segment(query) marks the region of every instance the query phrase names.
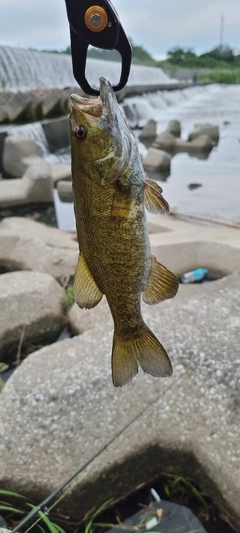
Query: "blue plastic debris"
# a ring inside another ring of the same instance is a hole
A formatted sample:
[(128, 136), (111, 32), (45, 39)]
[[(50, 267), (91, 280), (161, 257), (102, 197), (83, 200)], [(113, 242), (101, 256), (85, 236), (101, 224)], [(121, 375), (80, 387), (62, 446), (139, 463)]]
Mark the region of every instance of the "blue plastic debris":
[(210, 271), (206, 268), (199, 268), (192, 271), (185, 273), (184, 274), (180, 276), (180, 282), (183, 283), (187, 284), (188, 283), (192, 283), (199, 282), (205, 279), (209, 272)]

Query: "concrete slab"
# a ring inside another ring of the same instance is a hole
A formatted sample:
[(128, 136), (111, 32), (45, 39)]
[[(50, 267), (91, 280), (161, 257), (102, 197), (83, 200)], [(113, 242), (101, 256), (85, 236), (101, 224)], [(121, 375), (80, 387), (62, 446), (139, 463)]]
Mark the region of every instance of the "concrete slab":
[(0, 306), (1, 310), (0, 325), (0, 361), (7, 363), (16, 361), (17, 349), (22, 335), (22, 344), (32, 344), (36, 345), (55, 341), (59, 335), (61, 331), (63, 323), (63, 317), (61, 303), (61, 299), (65, 296), (65, 291), (53, 277), (46, 273), (23, 271), (0, 274)]
[(73, 201), (72, 183), (69, 181), (62, 181), (64, 180), (57, 182), (57, 189), (59, 197), (60, 201), (68, 203)]
[(98, 506), (111, 496), (117, 497), (171, 465), (177, 467), (183, 475), (190, 475), (202, 485), (239, 529), (240, 525), (240, 450), (239, 446), (240, 410), (239, 398), (240, 376), (239, 330), (240, 322), (240, 272), (203, 287), (201, 294), (190, 297), (177, 297), (158, 306), (144, 307), (145, 320), (167, 349), (173, 363), (174, 377), (160, 380), (141, 373), (126, 387), (115, 390), (111, 383), (110, 357), (113, 327), (105, 324), (74, 338), (43, 349), (29, 356), (6, 384), (0, 397), (1, 485), (30, 494), (35, 501), (48, 494), (88, 460), (148, 404), (152, 405), (74, 481), (71, 491), (58, 506), (77, 520), (94, 505)]
[(28, 166), (22, 178), (18, 178), (3, 180), (0, 181), (0, 208), (4, 208), (19, 205), (26, 205), (53, 202), (53, 191), (50, 165), (45, 160), (39, 157)]
[(150, 232), (151, 243), (153, 247), (161, 245), (178, 244), (188, 242), (212, 242), (226, 244), (234, 247), (235, 248), (240, 248), (240, 227), (230, 227), (227, 222), (212, 224), (206, 221), (197, 221), (184, 220), (175, 216), (167, 215), (162, 215), (158, 216), (154, 215), (148, 215), (149, 226), (153, 225), (154, 229)]
[(53, 182), (55, 183), (61, 180), (72, 180), (71, 167), (71, 165), (69, 164), (50, 164)]
[(78, 245), (75, 234), (62, 231), (56, 228), (52, 228), (28, 218), (14, 217), (10, 217), (4, 219), (0, 224), (0, 271), (25, 270), (31, 270), (41, 272), (47, 272), (57, 279), (62, 281), (69, 278), (74, 275), (78, 256)]

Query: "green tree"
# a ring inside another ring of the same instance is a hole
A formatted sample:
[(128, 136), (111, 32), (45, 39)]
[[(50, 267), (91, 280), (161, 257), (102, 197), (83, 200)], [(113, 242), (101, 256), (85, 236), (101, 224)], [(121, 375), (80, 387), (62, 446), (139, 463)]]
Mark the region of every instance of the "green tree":
[(180, 65), (189, 66), (189, 63), (193, 63), (197, 61), (197, 57), (195, 53), (194, 53), (192, 49), (188, 48), (185, 49), (178, 46), (171, 48), (167, 53), (167, 60), (171, 63), (175, 64), (176, 65)]
[(211, 58), (215, 60), (216, 61), (223, 61), (227, 63), (233, 63), (235, 60), (235, 56), (232, 49), (227, 45), (223, 45), (225, 46), (220, 46), (213, 49), (206, 53), (201, 55), (200, 58), (204, 59), (205, 58)]
[(132, 56), (133, 62), (141, 63), (147, 65), (156, 65), (156, 61), (146, 49), (139, 45), (135, 45), (133, 41), (130, 38), (130, 40), (132, 47)]

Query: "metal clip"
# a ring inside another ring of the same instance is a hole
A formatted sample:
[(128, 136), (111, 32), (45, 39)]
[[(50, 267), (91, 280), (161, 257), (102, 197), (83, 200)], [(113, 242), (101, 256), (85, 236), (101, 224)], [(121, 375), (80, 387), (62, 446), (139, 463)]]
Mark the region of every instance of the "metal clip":
[(116, 49), (120, 54), (122, 59), (122, 69), (119, 83), (112, 88), (115, 92), (120, 90), (126, 85), (130, 71), (131, 63), (132, 51), (130, 43), (122, 27), (117, 13), (110, 0), (97, 0), (97, 4), (90, 0), (65, 0), (70, 28), (73, 74), (76, 80), (86, 94), (91, 95), (99, 95), (99, 91), (91, 87), (86, 79), (85, 72), (87, 57), (87, 50), (89, 45), (99, 48), (110, 50)]

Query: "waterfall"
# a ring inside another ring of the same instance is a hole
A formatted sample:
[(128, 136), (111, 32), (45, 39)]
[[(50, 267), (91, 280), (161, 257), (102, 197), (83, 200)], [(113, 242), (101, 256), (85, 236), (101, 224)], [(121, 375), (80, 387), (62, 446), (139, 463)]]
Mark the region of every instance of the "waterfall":
[(37, 148), (38, 154), (45, 159), (50, 163), (69, 163), (69, 147), (60, 150), (56, 153), (51, 153), (49, 147), (45, 132), (40, 122), (36, 122), (18, 126), (8, 126), (4, 128), (8, 135), (18, 135), (30, 138), (34, 141)]
[[(127, 97), (120, 105), (125, 115), (130, 127), (133, 129), (142, 128), (151, 119), (158, 121), (162, 121), (169, 108), (178, 109), (185, 103), (189, 102), (197, 97), (211, 93), (214, 87), (210, 85), (206, 87), (198, 86), (182, 90), (160, 91), (144, 94), (141, 96)], [(36, 143), (39, 155), (53, 163), (69, 162), (69, 151), (62, 150), (56, 154), (50, 152), (45, 132), (40, 121), (28, 124), (16, 126), (1, 126), (0, 131), (5, 131), (10, 135), (21, 135), (29, 137)]]
[[(73, 87), (77, 85), (72, 73), (72, 63), (71, 56), (66, 54), (50, 53), (0, 46), (0, 90), (13, 92), (34, 90), (40, 88), (56, 88)], [(91, 86), (99, 87), (99, 77), (103, 75), (107, 77), (114, 85), (118, 83), (120, 77), (121, 63), (110, 61), (87, 58), (86, 76)], [(128, 85), (144, 84), (146, 81), (150, 84), (169, 84), (174, 82), (160, 68), (137, 65), (132, 65)]]
[(49, 154), (49, 149), (47, 139), (43, 128), (40, 122), (36, 122), (34, 123), (30, 123), (25, 125), (17, 126), (10, 126), (5, 128), (5, 131), (7, 131), (8, 135), (18, 135), (30, 138), (35, 142), (38, 152), (40, 156), (45, 157)]
[(127, 97), (120, 105), (123, 110), (129, 124), (132, 129), (144, 127), (148, 120), (153, 119), (157, 121), (161, 119), (163, 110), (164, 110), (171, 106), (176, 106), (207, 92), (211, 86), (206, 87), (200, 86), (193, 86), (186, 89), (178, 89), (169, 91), (167, 90), (163, 90), (145, 94), (139, 96)]

